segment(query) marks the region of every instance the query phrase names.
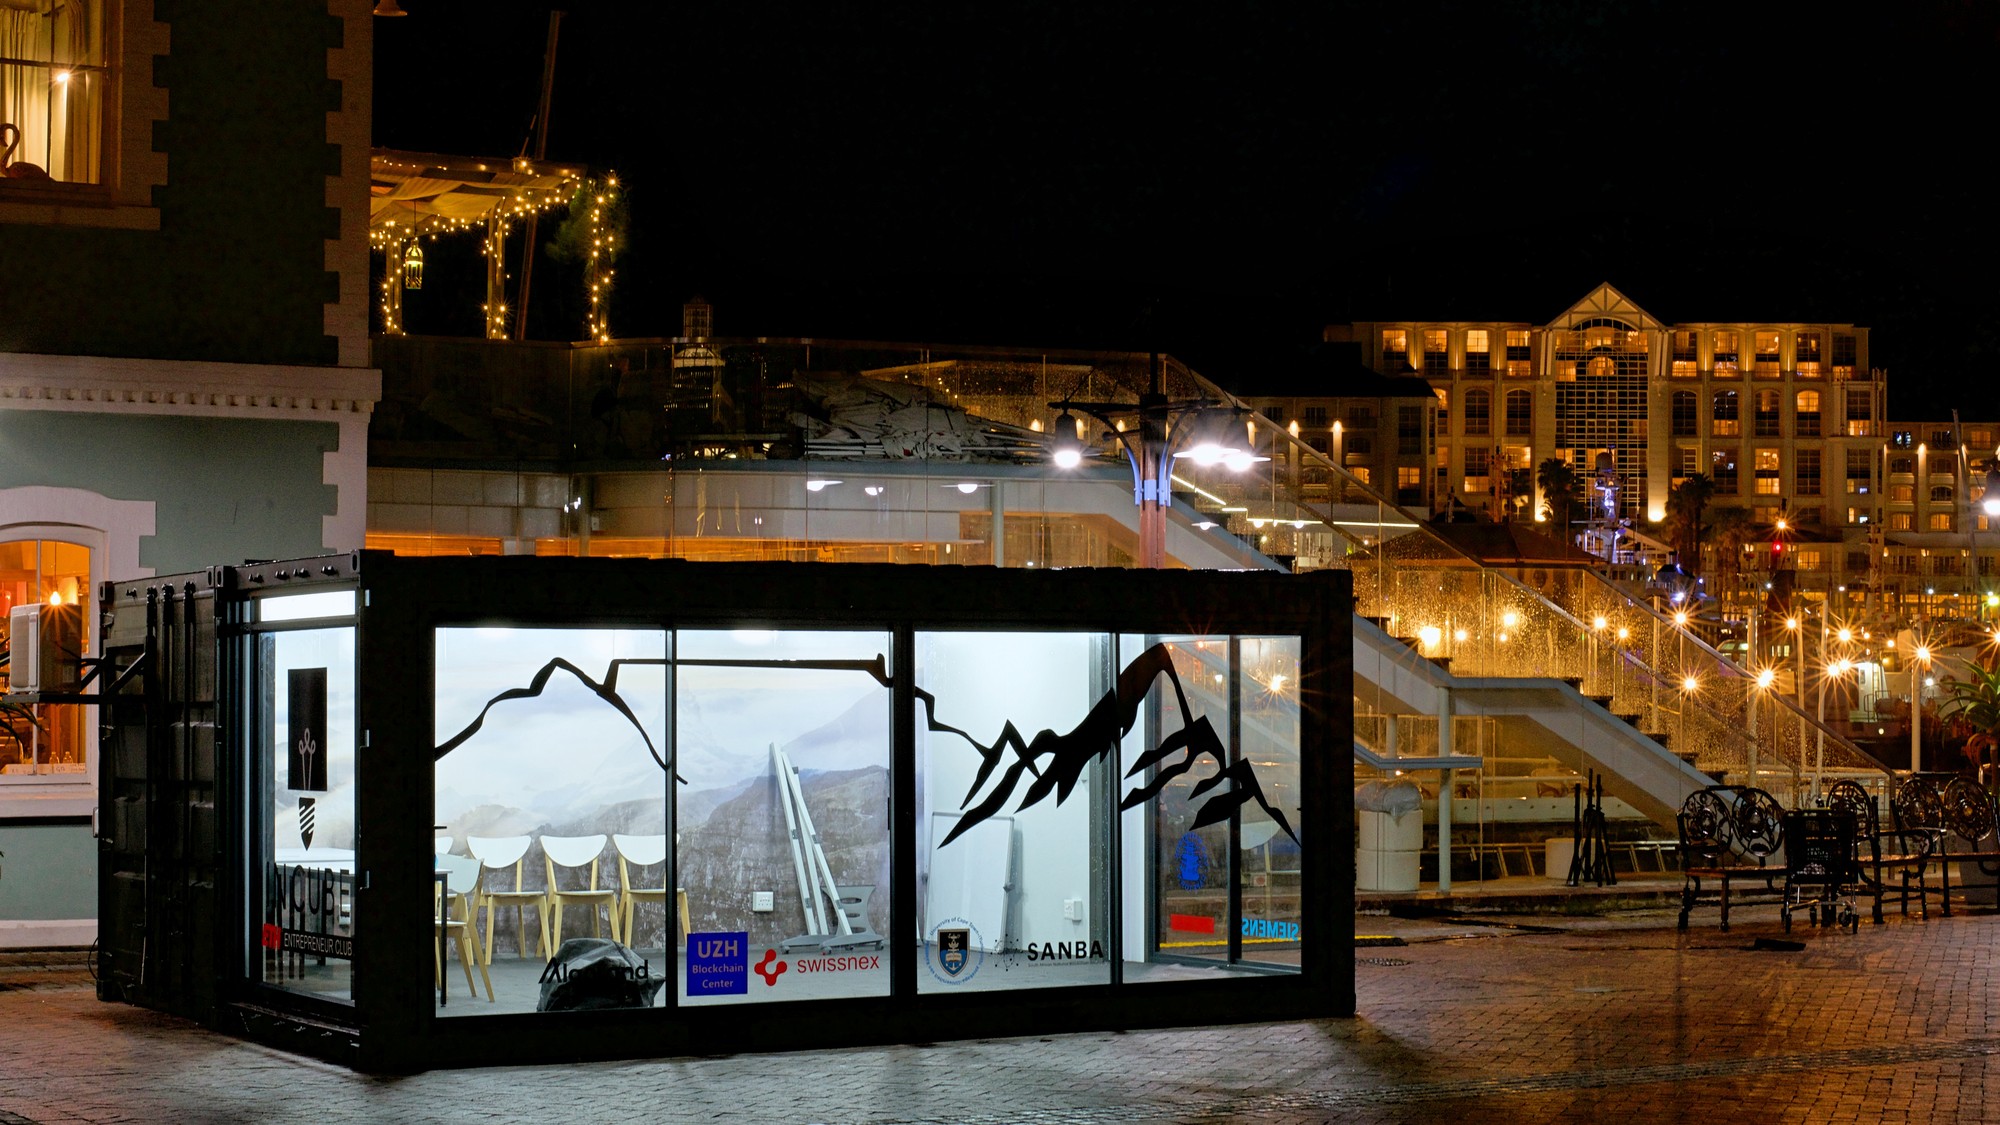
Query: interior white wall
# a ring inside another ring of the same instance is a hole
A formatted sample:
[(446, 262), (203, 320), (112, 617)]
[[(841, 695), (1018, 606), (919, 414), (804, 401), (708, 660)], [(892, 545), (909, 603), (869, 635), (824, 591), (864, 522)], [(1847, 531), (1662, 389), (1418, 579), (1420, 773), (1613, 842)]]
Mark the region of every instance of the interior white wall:
[[(917, 638), (919, 685), (937, 697), (937, 719), (991, 745), (1009, 720), (1028, 742), (1044, 728), (1066, 733), (1082, 720), (1092, 703), (1092, 634), (918, 633)], [(1016, 945), (1088, 941), (1097, 904), (1091, 888), (1089, 806), (1095, 798), (1087, 775), (1060, 806), (1052, 796), (1027, 810), (1015, 810), (1031, 779), (1024, 779), (1002, 812), (1015, 817), (1016, 882), (1008, 914)], [(925, 748), (921, 819), (926, 821), (932, 811), (958, 812), (981, 762), (976, 752), (955, 736), (925, 732), (920, 718), (918, 734)], [(1084, 907), (1075, 921), (1063, 917), (1066, 899), (1081, 899)], [(983, 798), (997, 781), (1004, 764), (977, 795)]]

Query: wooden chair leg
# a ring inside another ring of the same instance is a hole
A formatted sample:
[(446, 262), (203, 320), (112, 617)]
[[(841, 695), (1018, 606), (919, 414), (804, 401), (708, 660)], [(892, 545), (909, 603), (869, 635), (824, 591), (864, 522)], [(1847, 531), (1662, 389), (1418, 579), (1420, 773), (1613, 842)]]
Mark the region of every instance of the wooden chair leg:
[(469, 995), (476, 999), (478, 992), (472, 974), (472, 967), (476, 959), (470, 939), (463, 928), (457, 931), (456, 945), (465, 977), (467, 981)]

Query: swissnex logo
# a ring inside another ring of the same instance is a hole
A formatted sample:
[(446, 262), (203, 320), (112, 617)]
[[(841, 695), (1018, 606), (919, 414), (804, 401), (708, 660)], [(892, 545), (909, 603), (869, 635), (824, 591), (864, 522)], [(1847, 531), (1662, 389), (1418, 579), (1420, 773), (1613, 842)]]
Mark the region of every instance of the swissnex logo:
[(755, 972), (764, 979), (767, 986), (775, 986), (779, 977), (788, 969), (785, 962), (777, 959), (777, 952), (773, 949), (767, 949), (762, 961), (753, 967)]
[[(840, 973), (875, 970), (880, 968), (881, 955), (866, 955), (803, 957), (793, 959), (789, 964), (789, 969), (799, 974)], [(768, 988), (775, 986), (782, 975), (788, 971), (788, 962), (779, 959), (776, 949), (767, 949), (763, 959), (751, 969), (763, 978)]]

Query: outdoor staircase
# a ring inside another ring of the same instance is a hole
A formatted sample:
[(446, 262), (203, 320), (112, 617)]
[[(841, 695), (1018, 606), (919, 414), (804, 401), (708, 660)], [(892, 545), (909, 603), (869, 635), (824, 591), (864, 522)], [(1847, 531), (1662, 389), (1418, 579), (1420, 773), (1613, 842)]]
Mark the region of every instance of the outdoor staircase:
[(1579, 773), (1592, 769), (1605, 775), (1607, 790), (1658, 824), (1668, 825), (1689, 793), (1717, 782), (1716, 776), (1699, 768), (1690, 755), (1671, 752), (1667, 734), (1641, 731), (1637, 716), (1611, 713), (1606, 698), (1583, 695), (1578, 680), (1553, 677), (1474, 677), (1454, 675), (1443, 662), (1420, 655), (1416, 640), (1390, 636), (1378, 619), (1355, 616), (1353, 648), (1356, 694), (1382, 711), (1437, 715), (1441, 692), (1448, 692), (1453, 715), (1496, 717), (1515, 753), (1546, 754)]

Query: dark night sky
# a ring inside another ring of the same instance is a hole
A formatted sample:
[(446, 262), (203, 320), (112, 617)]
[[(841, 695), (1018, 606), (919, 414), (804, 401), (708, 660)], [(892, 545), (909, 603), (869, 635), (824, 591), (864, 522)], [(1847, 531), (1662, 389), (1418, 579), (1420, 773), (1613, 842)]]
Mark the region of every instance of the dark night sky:
[[(682, 298), (699, 291), (717, 304), (718, 332), (1170, 350), (1234, 389), (1261, 389), (1267, 360), (1316, 341), (1321, 324), (1363, 317), (1549, 319), (1605, 279), (1664, 320), (1827, 319), (1871, 326), (1875, 364), (1891, 369), (1891, 414), (1999, 416), (2000, 288), (1988, 264), (2000, 187), (1988, 173), (2000, 88), (2000, 8), (1976, 2), (1841, 5), (1531, 2), (1378, 5), (1220, 4), (1194, 14), (1072, 3), (1007, 6), (575, 2), (563, 22), (549, 157), (616, 169), (631, 188), (634, 245), (622, 260), (612, 325), (621, 336), (673, 334)], [(548, 2), (403, 0), (409, 19), (375, 21), (377, 145), (498, 156), (520, 152), (537, 95)], [(537, 275), (535, 336), (571, 338), (574, 315)], [(449, 251), (432, 272), (454, 276)]]

